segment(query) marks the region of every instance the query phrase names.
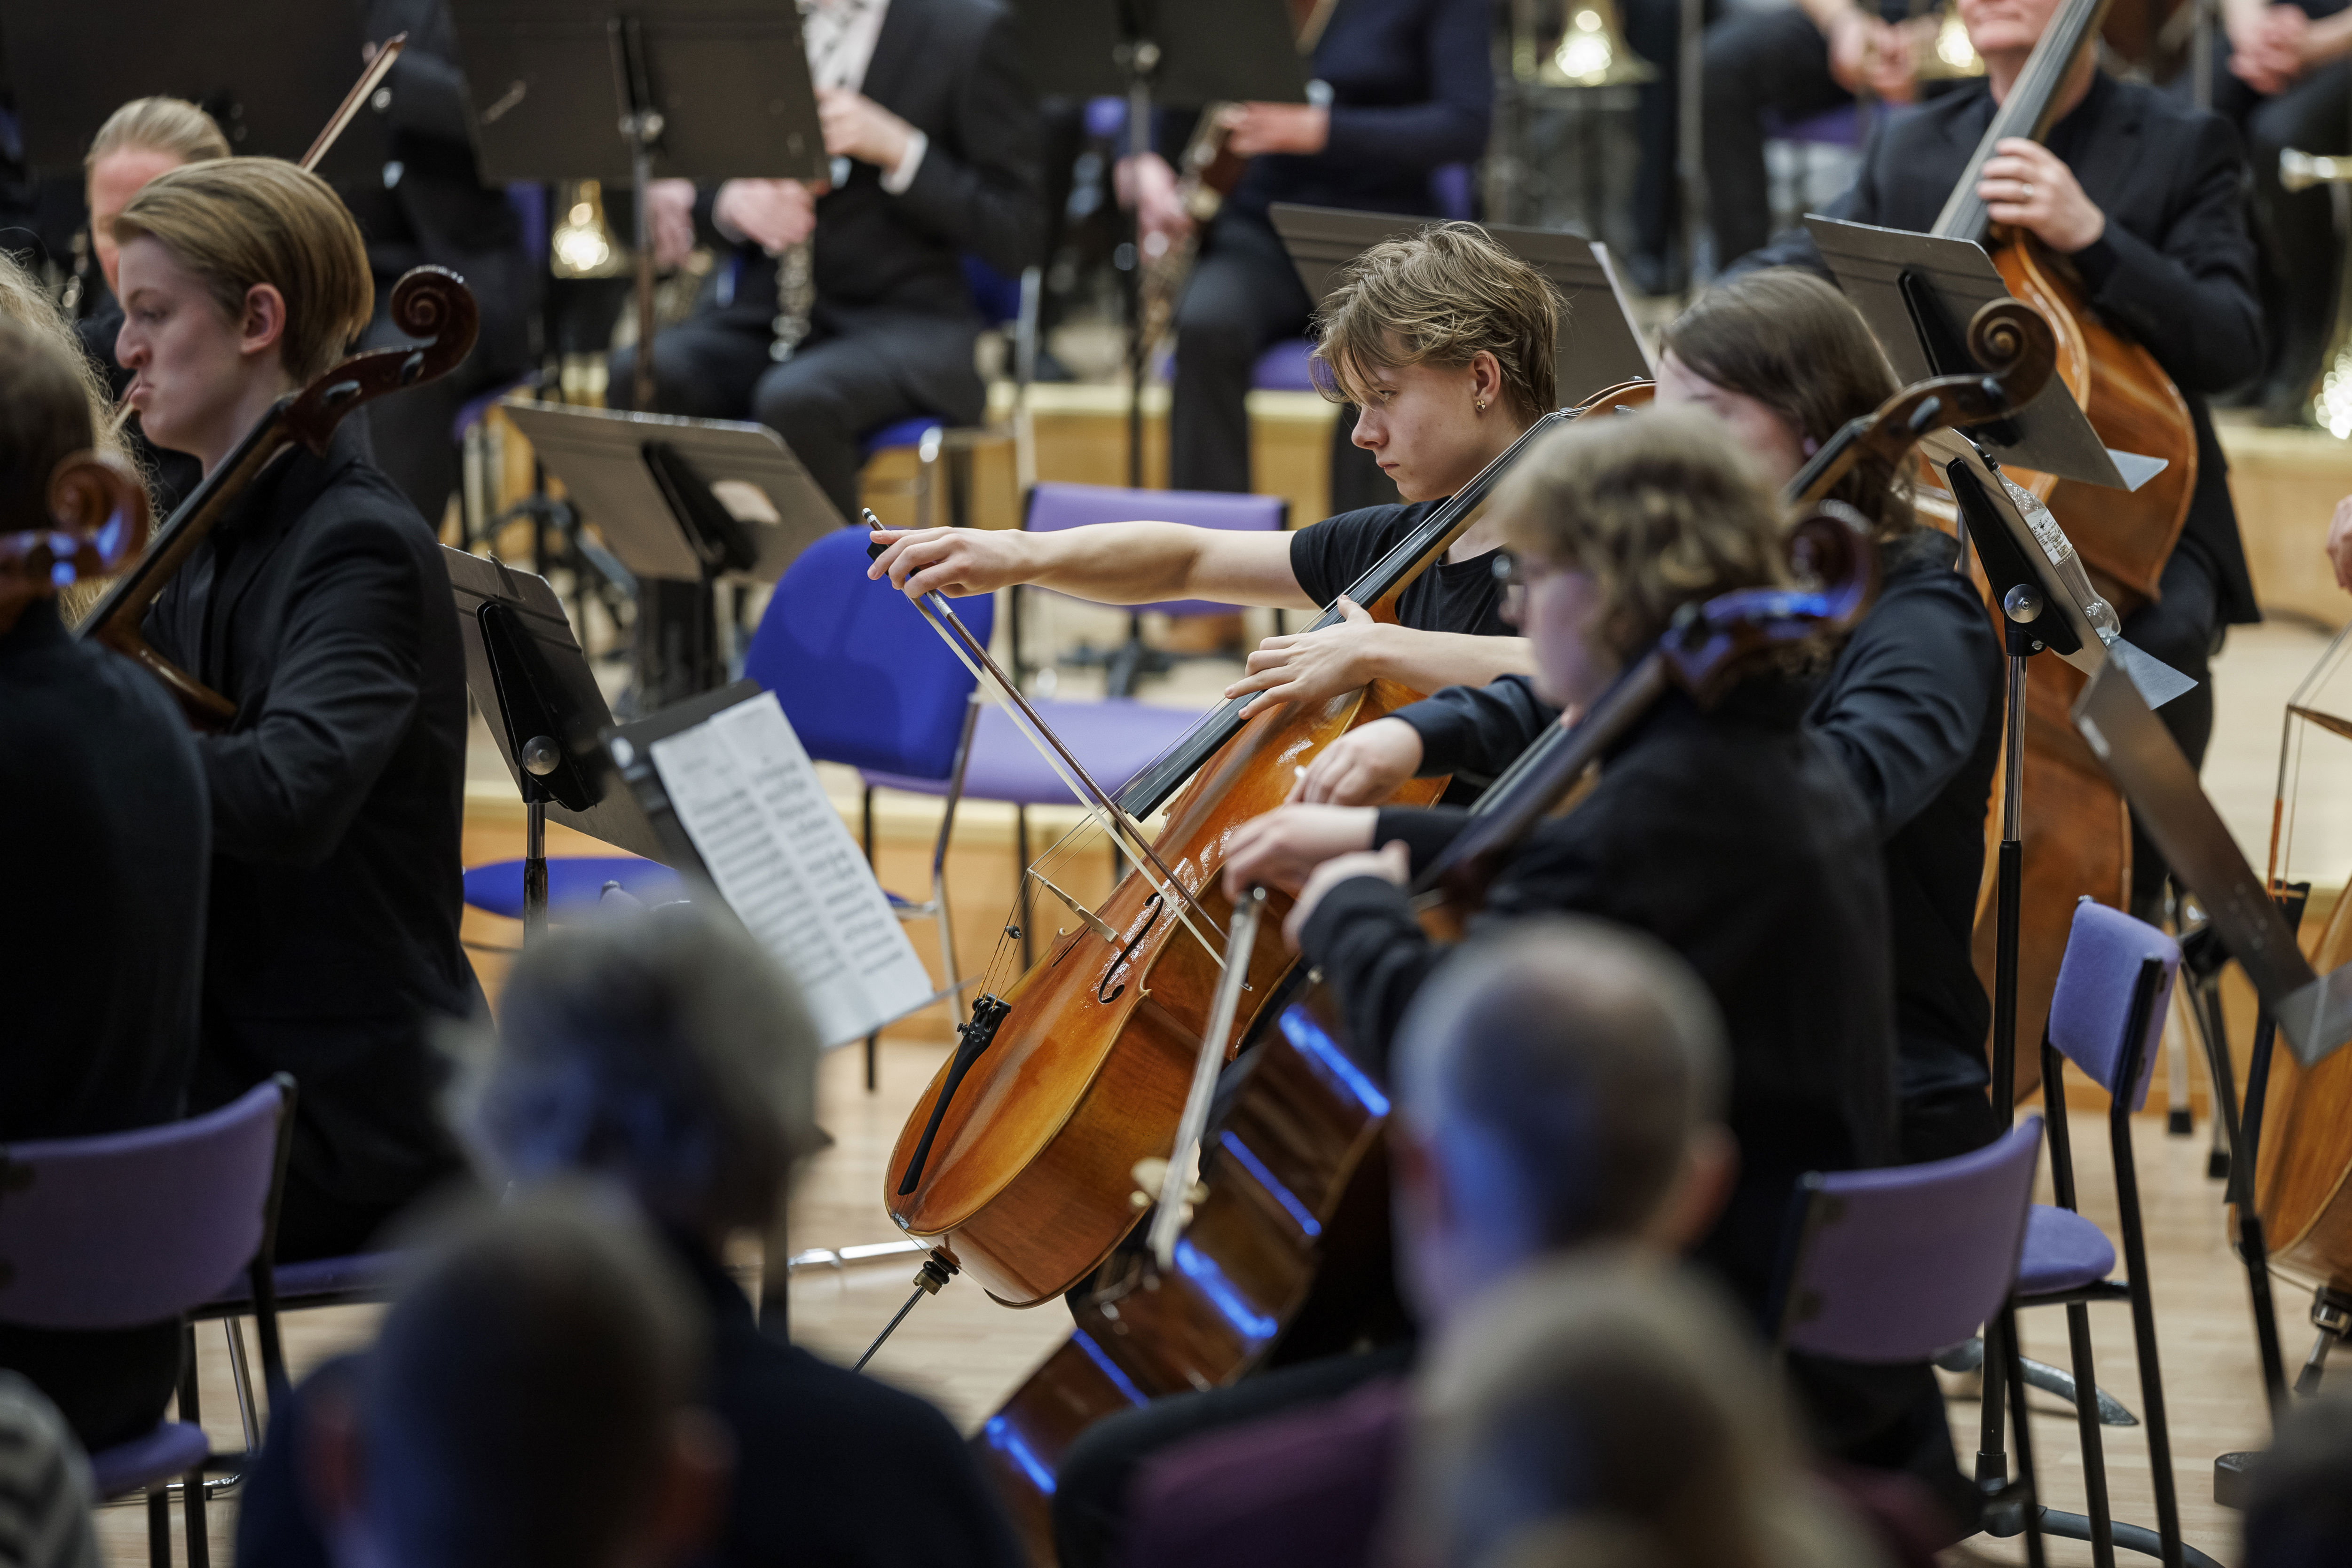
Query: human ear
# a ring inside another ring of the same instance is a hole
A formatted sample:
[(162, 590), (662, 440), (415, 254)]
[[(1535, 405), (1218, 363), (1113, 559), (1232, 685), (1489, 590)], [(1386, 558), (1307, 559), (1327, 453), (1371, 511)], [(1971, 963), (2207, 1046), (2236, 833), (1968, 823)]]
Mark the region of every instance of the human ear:
[(254, 356), (277, 352), (283, 340), (287, 325), (287, 305), (282, 294), (274, 285), (265, 282), (253, 284), (247, 292), (242, 318), (237, 323), (240, 353)]

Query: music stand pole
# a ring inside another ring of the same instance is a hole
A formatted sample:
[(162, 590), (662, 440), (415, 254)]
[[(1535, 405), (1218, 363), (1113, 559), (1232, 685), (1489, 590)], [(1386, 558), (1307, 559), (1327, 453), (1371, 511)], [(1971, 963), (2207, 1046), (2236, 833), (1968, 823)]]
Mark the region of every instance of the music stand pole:
[[(1128, 421), (1128, 487), (1139, 489), (1143, 487), (1143, 396), (1148, 376), (1150, 344), (1146, 342), (1143, 305), (1144, 239), (1140, 197), (1136, 201), (1126, 296), (1129, 317), (1129, 363), (1130, 400)], [(1129, 155), (1139, 171), (1141, 159), (1151, 152), (1152, 86), (1161, 54), (1158, 43), (1146, 36), (1118, 46), (1128, 77), (1127, 105)]]
[(607, 21), (607, 34), (614, 75), (616, 100), (626, 107), (617, 124), (630, 149), (635, 232), (635, 303), (637, 326), (637, 351), (634, 359), (634, 408), (655, 413), (654, 342), (656, 330), (655, 297), (655, 246), (649, 198), (653, 153), (663, 133), (664, 117), (652, 102), (650, 73), (639, 19), (615, 16)]

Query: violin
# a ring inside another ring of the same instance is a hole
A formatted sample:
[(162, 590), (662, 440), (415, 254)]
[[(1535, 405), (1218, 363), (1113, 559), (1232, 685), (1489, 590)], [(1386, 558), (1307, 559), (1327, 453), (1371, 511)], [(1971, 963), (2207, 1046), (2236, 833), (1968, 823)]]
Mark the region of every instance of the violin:
[[(2054, 119), (2057, 95), (2098, 33), (2109, 0), (2063, 0), (1949, 195), (1933, 233), (1983, 241), (2013, 295), (2037, 307), (2058, 331), (2058, 374), (2105, 447), (2164, 459), (2163, 470), (2129, 493), (2017, 468), (2010, 476), (2055, 512), (2101, 593), (2121, 615), (2158, 597), (2158, 581), (2187, 520), (2199, 470), (2196, 434), (2188, 403), (2146, 346), (2119, 335), (2095, 314), (2070, 264), (2024, 231), (1992, 231), (1984, 201), (1976, 194), (1981, 169), (2004, 137), (2043, 138)], [(2016, 1038), (2032, 1040), (2042, 1032), (2076, 899), (2086, 893), (2116, 908), (2128, 906), (2132, 841), (2127, 806), (2071, 725), (2070, 711), (2087, 678), (2046, 660), (2028, 688), (2023, 735), (2004, 742), (2022, 748), (2024, 820), (2018, 950)], [(1986, 869), (1974, 936), (1976, 965), (1990, 992), (1997, 992), (1998, 912), (1996, 900), (1998, 813), (1988, 816)], [(2015, 1092), (2027, 1096), (2038, 1087), (2039, 1064), (2028, 1051), (2019, 1056)]]
[(0, 637), (12, 630), (29, 604), (55, 595), (61, 587), (111, 575), (147, 544), (152, 517), (146, 491), (131, 470), (121, 461), (87, 449), (62, 459), (52, 474), (45, 493), (49, 526), (0, 535)]
[(478, 328), (478, 307), (460, 277), (449, 269), (428, 266), (413, 268), (395, 283), (388, 306), (393, 325), (420, 343), (367, 351), (348, 356), (302, 388), (279, 399), (172, 514), (141, 557), (120, 575), (76, 633), (98, 638), (154, 674), (179, 701), (192, 726), (207, 732), (226, 731), (236, 717), (236, 705), (162, 656), (144, 640), (145, 616), (164, 587), (248, 487), (279, 454), (298, 444), (321, 456), (343, 417), (381, 396), (436, 379), (455, 368), (470, 352)]

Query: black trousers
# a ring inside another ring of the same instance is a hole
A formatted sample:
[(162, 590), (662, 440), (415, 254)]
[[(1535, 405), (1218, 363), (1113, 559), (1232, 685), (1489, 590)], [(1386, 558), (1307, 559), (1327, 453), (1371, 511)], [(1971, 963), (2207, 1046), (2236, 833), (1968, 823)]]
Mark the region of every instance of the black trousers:
[[(1633, 222), (1638, 252), (1662, 263), (1669, 255), (1678, 229), (1679, 186), (1675, 169), (1679, 150), (1679, 108), (1682, 0), (1623, 0), (1620, 13), (1622, 30), (1633, 52), (1656, 68), (1657, 78), (1637, 89), (1634, 128), (1639, 154), (1633, 193)], [(1719, 9), (1720, 0), (1706, 0), (1704, 15), (1711, 19)]]
[(1717, 267), (1723, 268), (1771, 238), (1770, 191), (1765, 155), (1765, 116), (1769, 111), (1789, 121), (1811, 117), (1853, 100), (1830, 73), (1827, 41), (1802, 10), (1791, 8), (1729, 16), (1707, 28), (1702, 48), (1702, 149), (1709, 224), (1715, 237)]
[[(970, 321), (898, 311), (841, 312), (821, 321), (789, 361), (772, 359), (769, 325), (710, 314), (694, 317), (658, 334), (654, 353), (656, 411), (698, 418), (755, 420), (777, 431), (847, 521), (857, 517), (863, 438), (880, 427), (919, 415), (934, 415), (959, 425), (977, 424), (985, 413), (985, 391), (971, 363), (978, 327)], [(614, 407), (634, 407), (635, 353), (625, 350), (612, 358), (607, 399)]]
[[(2194, 545), (2177, 546), (2159, 578), (2159, 599), (2126, 616), (2121, 626), (2125, 638), (2198, 683), (2195, 688), (2156, 710), (2193, 768), (2201, 768), (2212, 730), (2214, 709), (2209, 663), (2223, 635), (2214, 579)], [(2158, 920), (2167, 867), (2159, 852), (2136, 822), (2133, 827), (2132, 912), (2154, 924)]]
[[(1307, 332), (1313, 306), (1276, 233), (1264, 218), (1228, 210), (1213, 223), (1178, 308), (1175, 371), (1171, 416), (1170, 485), (1180, 489), (1244, 492), (1253, 489), (1247, 396), (1256, 359), (1268, 346)], [(1395, 501), (1399, 495), (1371, 456), (1348, 440), (1354, 423), (1353, 411), (1344, 411), (1332, 437), (1331, 505), (1332, 513)]]
[(55, 1404), (86, 1450), (92, 1452), (146, 1435), (159, 1422), (179, 1383), (186, 1334), (177, 1320), (117, 1331), (54, 1331), (0, 1323), (0, 1366), (21, 1373)]
[[(531, 264), (517, 250), (483, 256), (463, 268), (482, 314), (481, 329), (468, 358), (443, 377), (375, 401), (365, 410), (374, 460), (437, 531), (448, 500), (462, 479), (461, 443), (455, 422), (467, 401), (521, 376), (530, 365), (530, 324), (539, 307), (538, 285)], [(362, 345), (373, 349), (412, 342), (392, 327), (388, 301), (397, 276), (380, 272), (374, 276), (375, 310)]]
[[(2279, 180), (2280, 152), (2288, 148), (2326, 155), (2352, 152), (2352, 63), (2339, 61), (2321, 68), (2268, 98), (2229, 72), (2229, 42), (2218, 31), (2211, 106), (2241, 127), (2252, 163), (2254, 228), (2262, 257), (2263, 304), (2270, 335), (2269, 382), (2300, 395), (2322, 369), (2344, 263), (2335, 227), (2331, 188), (2323, 184), (2289, 194)], [(2172, 89), (2187, 98), (2191, 76), (2184, 72)]]
[(1414, 1346), (1403, 1343), (1360, 1354), (1327, 1357), (1250, 1376), (1224, 1387), (1168, 1397), (1100, 1421), (1078, 1436), (1057, 1471), (1052, 1514), (1060, 1568), (1094, 1568), (1120, 1559), (1128, 1489), (1139, 1468), (1155, 1453), (1194, 1437), (1272, 1416), (1305, 1405), (1329, 1403), (1378, 1378), (1402, 1375), (1408, 1369)]

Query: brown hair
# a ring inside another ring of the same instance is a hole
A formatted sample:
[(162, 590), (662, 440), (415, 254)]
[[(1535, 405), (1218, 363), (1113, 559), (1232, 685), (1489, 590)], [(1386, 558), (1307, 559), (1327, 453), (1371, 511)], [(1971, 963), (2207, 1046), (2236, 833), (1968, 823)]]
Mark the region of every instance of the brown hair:
[(104, 157), (122, 151), (143, 150), (171, 154), (184, 163), (230, 157), (230, 144), (215, 121), (194, 103), (171, 97), (146, 97), (129, 101), (111, 113), (95, 134), (85, 161), (86, 174)]
[(79, 353), (62, 350), (48, 335), (0, 311), (0, 532), (27, 531), (49, 527), (48, 482), (59, 461), (93, 445), (94, 427), (89, 402), (79, 368)]
[(233, 158), (184, 165), (158, 176), (139, 192), (112, 224), (118, 244), (151, 237), (205, 283), (213, 298), (232, 321), (242, 318), (249, 289), (268, 282), (284, 296), (287, 320), (279, 349), (286, 372), (305, 381), (326, 370), (366, 324), (373, 307), (373, 286), (362, 238), (354, 221), (327, 183), (293, 164), (275, 159)]
[(1329, 397), (1360, 404), (1364, 401), (1363, 374), (1368, 365), (1466, 367), (1481, 350), (1493, 354), (1500, 368), (1507, 397), (1524, 420), (1531, 421), (1556, 406), (1555, 351), (1568, 305), (1549, 279), (1472, 223), (1451, 221), (1370, 247), (1343, 268), (1318, 314), (1318, 381)]
[[(1895, 375), (1860, 314), (1833, 286), (1812, 273), (1783, 267), (1751, 272), (1704, 293), (1663, 331), (1660, 347), (1705, 380), (1762, 403), (1779, 414), (1803, 439), (1823, 445), (1850, 419), (1870, 414), (1899, 389)], [(1906, 484), (1874, 458), (1865, 458), (1829, 493), (1868, 517), (1884, 536), (1909, 531), (1915, 525)]]
[(1627, 414), (1592, 414), (1546, 437), (1504, 477), (1494, 501), (1506, 546), (1517, 552), (1592, 576), (1603, 608), (1589, 634), (1622, 661), (1635, 657), (1664, 632), (1682, 605), (1742, 588), (1786, 585), (1790, 580), (1781, 546), (1782, 508), (1714, 415), (1699, 408), (1649, 408)]

